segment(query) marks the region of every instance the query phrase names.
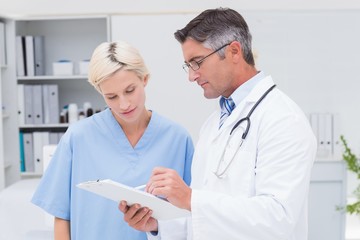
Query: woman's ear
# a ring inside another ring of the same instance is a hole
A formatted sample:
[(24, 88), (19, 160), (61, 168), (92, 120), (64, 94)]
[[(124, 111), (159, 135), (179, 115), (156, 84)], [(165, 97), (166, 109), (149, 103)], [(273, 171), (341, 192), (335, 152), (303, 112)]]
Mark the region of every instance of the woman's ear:
[(146, 77), (145, 75), (143, 79), (144, 83), (144, 88), (147, 84), (149, 79), (149, 74), (146, 75)]

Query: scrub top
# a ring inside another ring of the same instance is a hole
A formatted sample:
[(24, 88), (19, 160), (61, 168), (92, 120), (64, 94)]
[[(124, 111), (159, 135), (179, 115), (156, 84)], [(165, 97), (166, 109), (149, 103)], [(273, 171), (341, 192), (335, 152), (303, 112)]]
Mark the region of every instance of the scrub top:
[(190, 171), (192, 158), (194, 149), (192, 141), (186, 130), (177, 124), (153, 112), (147, 128), (139, 141), (133, 149), (123, 131), (109, 109), (107, 109), (99, 113), (75, 123), (70, 126), (59, 143), (56, 151), (31, 201), (36, 205), (43, 209), (53, 216), (70, 221), (71, 235), (71, 240), (82, 239), (105, 239), (109, 240), (129, 239), (133, 240), (146, 239), (146, 234), (130, 227), (123, 219), (123, 215), (118, 209), (118, 203), (76, 187), (77, 183), (100, 179), (110, 179), (131, 186), (146, 184), (154, 167), (160, 166), (175, 169), (189, 186), (191, 180)]

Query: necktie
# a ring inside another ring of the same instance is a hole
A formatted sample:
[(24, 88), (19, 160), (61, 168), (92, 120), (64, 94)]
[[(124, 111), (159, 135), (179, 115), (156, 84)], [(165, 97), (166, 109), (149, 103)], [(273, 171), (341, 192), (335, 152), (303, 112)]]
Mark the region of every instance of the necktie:
[(235, 103), (233, 101), (231, 97), (227, 99), (222, 97), (221, 102), (220, 100), (221, 110), (220, 121), (219, 126), (219, 130), (223, 124), (228, 116), (230, 115), (232, 111), (235, 107)]

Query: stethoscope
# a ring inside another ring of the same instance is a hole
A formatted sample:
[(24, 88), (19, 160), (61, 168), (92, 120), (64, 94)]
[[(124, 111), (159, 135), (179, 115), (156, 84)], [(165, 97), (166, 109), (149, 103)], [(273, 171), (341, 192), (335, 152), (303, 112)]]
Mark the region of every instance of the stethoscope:
[(219, 178), (223, 178), (224, 177), (226, 172), (229, 168), (233, 161), (238, 151), (241, 147), (247, 136), (251, 125), (251, 121), (250, 118), (252, 114), (257, 107), (262, 101), (276, 86), (275, 84), (269, 88), (259, 99), (254, 105), (249, 112), (246, 117), (242, 118), (236, 122), (236, 123), (233, 127), (230, 132), (230, 135), (225, 146), (227, 146), (228, 146), (231, 139), (233, 135), (232, 136), (233, 133), (238, 127), (241, 123), (246, 122), (246, 127), (244, 132), (242, 135), (239, 146), (229, 162), (221, 172), (220, 170), (220, 166), (221, 164), (224, 160), (225, 153), (226, 151), (226, 147), (224, 147), (221, 157), (218, 163), (216, 171), (212, 172)]

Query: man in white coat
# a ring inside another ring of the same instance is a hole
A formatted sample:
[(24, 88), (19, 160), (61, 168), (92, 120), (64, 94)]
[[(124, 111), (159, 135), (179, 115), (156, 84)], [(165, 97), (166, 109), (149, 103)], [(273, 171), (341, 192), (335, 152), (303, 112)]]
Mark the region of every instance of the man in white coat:
[(175, 37), (181, 44), (185, 62), (183, 69), (189, 73), (189, 80), (196, 83), (203, 89), (205, 97), (210, 99), (220, 97), (220, 109), (211, 115), (203, 125), (193, 158), (191, 187), (187, 186), (174, 170), (159, 167), (154, 169), (146, 188), (149, 193), (163, 196), (174, 205), (191, 211), (191, 217), (186, 220), (180, 219), (165, 222), (159, 221), (151, 217), (152, 210), (134, 203), (130, 208), (124, 201), (120, 203), (119, 207), (129, 225), (139, 230), (148, 232), (148, 238), (161, 239), (194, 239), (199, 240), (220, 239), (231, 240), (235, 239), (250, 240), (307, 240), (308, 197), (311, 169), (316, 155), (316, 141), (306, 117), (298, 106), (287, 96), (276, 87), (271, 77), (256, 69), (251, 47), (251, 35), (246, 22), (239, 13), (231, 9), (218, 8), (205, 11), (191, 21), (182, 29), (175, 32)]

